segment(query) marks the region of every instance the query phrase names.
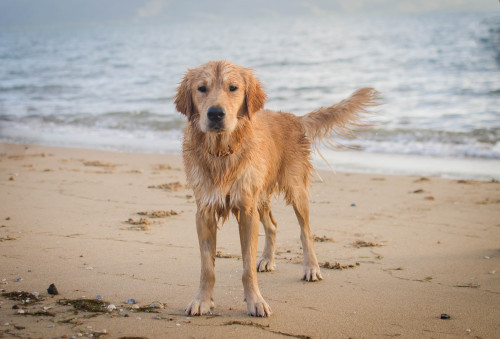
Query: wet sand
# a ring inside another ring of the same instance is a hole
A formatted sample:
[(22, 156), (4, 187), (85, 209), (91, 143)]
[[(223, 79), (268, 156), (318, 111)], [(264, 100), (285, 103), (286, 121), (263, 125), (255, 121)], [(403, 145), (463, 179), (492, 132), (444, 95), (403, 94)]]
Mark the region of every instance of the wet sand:
[[(311, 189), (311, 228), (316, 237), (315, 245), (318, 259), (322, 264), (323, 281), (312, 283), (301, 282), (301, 253), (298, 224), (291, 209), (280, 199), (273, 204), (273, 213), (278, 223), (276, 271), (258, 274), (261, 291), (275, 313), (269, 318), (251, 318), (246, 315), (241, 282), (241, 261), (238, 232), (234, 219), (230, 219), (219, 231), (216, 265), (215, 310), (211, 316), (187, 317), (182, 312), (196, 292), (199, 280), (199, 253), (195, 225), (195, 204), (190, 189), (186, 187), (181, 157), (177, 155), (131, 154), (90, 150), (24, 145), (0, 144), (0, 289), (0, 337), (45, 338), (83, 336), (170, 338), (293, 337), (300, 338), (355, 337), (496, 337), (500, 331), (500, 184), (496, 182), (459, 181), (430, 177), (357, 174), (320, 171), (323, 183), (316, 176)], [(47, 289), (52, 283), (58, 288), (59, 295), (49, 295)], [(263, 237), (259, 237), (259, 255), (263, 247)], [(126, 304), (127, 299), (134, 299), (137, 304)], [(449, 315), (449, 319), (441, 319), (441, 314)]]

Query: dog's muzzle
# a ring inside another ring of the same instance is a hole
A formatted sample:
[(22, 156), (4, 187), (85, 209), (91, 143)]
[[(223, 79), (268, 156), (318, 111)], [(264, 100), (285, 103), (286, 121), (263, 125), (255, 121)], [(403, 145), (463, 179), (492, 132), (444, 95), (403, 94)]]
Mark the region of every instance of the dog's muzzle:
[(220, 106), (213, 106), (208, 109), (207, 113), (207, 117), (209, 121), (209, 125), (208, 126), (209, 130), (219, 131), (224, 130), (224, 124), (223, 122), (225, 115), (224, 109)]

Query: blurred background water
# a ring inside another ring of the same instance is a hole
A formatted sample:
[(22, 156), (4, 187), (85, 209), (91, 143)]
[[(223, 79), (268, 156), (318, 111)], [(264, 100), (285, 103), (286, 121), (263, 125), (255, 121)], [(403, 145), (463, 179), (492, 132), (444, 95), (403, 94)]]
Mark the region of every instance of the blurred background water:
[(384, 102), (375, 115), (376, 126), (353, 140), (338, 140), (345, 145), (360, 148), (357, 152), (323, 152), (333, 168), (339, 170), (450, 176), (483, 179), (500, 178), (500, 12), (452, 13), (435, 12), (421, 13), (327, 15), (266, 19), (252, 18), (233, 20), (199, 20), (145, 23), (78, 25), (0, 30), (0, 141), (144, 152), (179, 153), (184, 119), (175, 109), (173, 102), (175, 90), (187, 67), (194, 67), (209, 60), (224, 59), (255, 69), (268, 95), (266, 108), (291, 112), (300, 115), (341, 100), (359, 87), (374, 87), (382, 93)]

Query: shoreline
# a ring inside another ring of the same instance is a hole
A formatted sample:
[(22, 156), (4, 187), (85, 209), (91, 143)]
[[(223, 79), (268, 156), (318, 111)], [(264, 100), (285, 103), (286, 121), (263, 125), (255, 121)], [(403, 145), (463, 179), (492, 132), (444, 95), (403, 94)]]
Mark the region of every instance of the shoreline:
[[(393, 175), (426, 176), (439, 177), (444, 179), (459, 180), (497, 181), (500, 180), (500, 160), (496, 159), (455, 157), (442, 157), (426, 155), (402, 154), (377, 153), (367, 152), (337, 152), (329, 150), (322, 153), (331, 164), (334, 164), (333, 168), (337, 169), (341, 172), (347, 172), (371, 174), (382, 174)], [(324, 163), (316, 154), (314, 157), (314, 164), (319, 169), (329, 169)]]
[[(460, 337), (465, 336), (494, 337), (500, 330), (500, 279), (500, 234), (500, 183), (447, 178), (320, 171), (323, 183), (314, 175), (310, 198), (312, 231), (318, 238), (315, 244), (318, 260), (327, 266), (338, 263), (337, 269), (322, 268), (324, 280), (315, 284), (300, 281), (301, 259), (299, 228), (290, 207), (280, 198), (271, 205), (278, 223), (276, 272), (258, 274), (260, 290), (274, 311), (270, 318), (253, 318), (246, 316), (242, 298), (240, 249), (237, 225), (232, 217), (218, 232), (218, 250), (222, 253), (216, 260), (215, 310), (211, 317), (187, 317), (181, 313), (196, 292), (199, 280), (199, 252), (195, 226), (195, 206), (191, 191), (186, 187), (181, 155), (128, 153), (72, 148), (0, 143), (0, 253), (3, 257), (0, 272), (1, 288), (8, 292), (22, 291), (39, 293), (39, 299), (29, 306), (0, 295), (0, 334), (30, 337), (55, 337), (106, 333), (111, 337), (137, 336), (148, 337), (252, 337), (277, 338), (286, 335), (316, 338), (329, 337)], [(116, 309), (98, 314), (82, 310), (75, 314), (72, 306), (62, 305), (60, 299), (81, 299), (100, 300), (116, 305)], [(61, 294), (51, 297), (46, 290), (53, 282)], [(165, 308), (149, 308), (154, 301), (162, 303)], [(259, 237), (258, 254), (263, 250), (263, 238)], [(135, 298), (139, 309), (125, 302)], [(440, 319), (441, 314), (448, 314), (451, 319)]]
[[(500, 159), (465, 157), (446, 157), (418, 154), (379, 153), (364, 151), (355, 151), (343, 150), (335, 151), (328, 149), (322, 149), (321, 152), (329, 164), (324, 161), (316, 152), (312, 152), (313, 165), (319, 170), (366, 174), (424, 176), (440, 177), (445, 179), (491, 181), (500, 181)], [(52, 143), (36, 143), (27, 145), (38, 145), (44, 147), (66, 148), (112, 152), (127, 154), (151, 154), (180, 156), (182, 146), (181, 135), (170, 135), (163, 140), (164, 144), (159, 144), (152, 148), (151, 143), (155, 144), (158, 139), (144, 140), (140, 143), (132, 145), (120, 145), (111, 139), (105, 140), (110, 146), (105, 147), (98, 143), (93, 145), (84, 143), (65, 146), (57, 145), (58, 141), (54, 139)], [(0, 141), (0, 144), (25, 145), (24, 143)]]

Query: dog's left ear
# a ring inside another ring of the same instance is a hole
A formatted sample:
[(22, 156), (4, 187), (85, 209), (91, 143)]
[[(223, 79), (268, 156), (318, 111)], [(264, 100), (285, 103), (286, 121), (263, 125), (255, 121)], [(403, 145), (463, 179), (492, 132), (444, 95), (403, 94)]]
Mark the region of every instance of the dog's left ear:
[(175, 94), (175, 99), (174, 103), (176, 106), (177, 111), (185, 115), (189, 118), (195, 113), (194, 110), (195, 110), (190, 87), (190, 71), (188, 70), (179, 86), (178, 85), (176, 96)]
[(246, 83), (245, 94), (246, 114), (250, 117), (256, 112), (262, 109), (264, 105), (266, 99), (266, 95), (258, 79), (254, 75), (253, 71), (248, 69), (244, 75)]

